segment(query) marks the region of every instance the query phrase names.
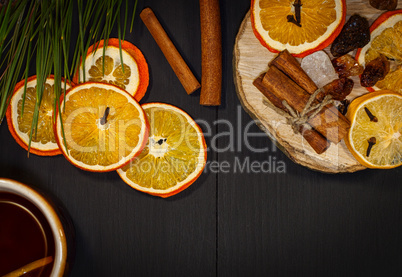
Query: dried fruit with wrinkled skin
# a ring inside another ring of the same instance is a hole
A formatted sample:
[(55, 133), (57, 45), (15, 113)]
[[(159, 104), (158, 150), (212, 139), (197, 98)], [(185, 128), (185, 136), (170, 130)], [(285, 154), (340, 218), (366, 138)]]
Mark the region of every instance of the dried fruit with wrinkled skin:
[(343, 27), (341, 32), (337, 38), (334, 41), (330, 48), (331, 53), (334, 57), (338, 57), (343, 55), (357, 48), (364, 47), (370, 40), (370, 35), (369, 24), (366, 18), (362, 17), (357, 14), (353, 14), (349, 19)]
[(332, 60), (332, 64), (334, 67), (335, 71), (336, 71), (340, 78), (352, 76), (356, 76), (362, 74), (364, 69), (363, 68), (351, 55), (347, 54), (340, 57), (336, 58)]
[(390, 11), (395, 10), (397, 6), (398, 0), (370, 0), (370, 5), (375, 8), (381, 10), (386, 10)]
[(389, 11), (382, 14), (374, 21), (370, 28), (371, 32), (371, 40), (366, 46), (357, 50), (355, 58), (360, 64), (364, 66), (372, 60), (376, 58), (381, 54), (387, 57), (390, 63), (390, 70), (383, 80), (378, 81), (374, 87), (366, 88), (370, 91), (386, 89), (402, 93), (402, 15), (402, 9), (398, 9), (394, 11)]
[(361, 76), (361, 85), (364, 87), (371, 87), (375, 85), (378, 81), (383, 80), (388, 73), (390, 68), (390, 66), (389, 62), (385, 56), (384, 55), (380, 55), (380, 56), (373, 60), (368, 63), (365, 68), (362, 75)]
[(333, 100), (341, 101), (345, 99), (347, 95), (349, 95), (353, 88), (354, 84), (353, 80), (352, 80), (348, 78), (341, 78), (335, 80), (328, 84), (323, 87), (324, 95), (331, 95)]

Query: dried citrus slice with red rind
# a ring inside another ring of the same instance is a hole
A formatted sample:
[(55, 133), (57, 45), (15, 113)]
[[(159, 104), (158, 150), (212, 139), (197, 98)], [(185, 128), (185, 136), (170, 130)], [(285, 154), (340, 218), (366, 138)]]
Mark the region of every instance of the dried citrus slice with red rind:
[(192, 184), (201, 174), (205, 166), (207, 157), (205, 140), (201, 129), (191, 117), (186, 112), (172, 105), (161, 103), (147, 103), (142, 106), (146, 113), (150, 123), (150, 129), (149, 138), (146, 146), (139, 156), (134, 159), (127, 165), (117, 170), (121, 178), (129, 185), (135, 189), (153, 195), (163, 197), (168, 197), (177, 194)]
[(283, 0), (251, 0), (251, 22), (254, 33), (263, 46), (267, 48), (272, 52), (277, 53), (286, 49), (293, 55), (299, 57), (303, 57), (316, 51), (323, 49), (333, 42), (340, 32), (345, 22), (346, 14), (346, 5), (345, 0), (323, 0), (301, 1), (300, 26), (288, 21), (288, 16), (295, 16), (295, 1)]
[(356, 60), (363, 66), (376, 58), (381, 54), (388, 58), (393, 64), (390, 71), (383, 80), (378, 81), (374, 87), (366, 88), (370, 91), (385, 89), (391, 90), (402, 93), (402, 9), (386, 12), (380, 15), (373, 23), (370, 28), (371, 38), (368, 44), (356, 52)]
[(142, 151), (147, 141), (149, 128), (148, 121), (144, 111), (135, 99), (124, 90), (116, 86), (110, 84), (90, 82), (77, 85), (68, 91), (65, 98), (61, 102), (61, 108), (57, 115), (55, 126), (55, 136), (64, 156), (74, 165), (84, 170), (102, 172), (115, 170), (127, 163)]
[(345, 142), (348, 148), (355, 158), (363, 165), (370, 168), (377, 168), (381, 169), (394, 168), (402, 165), (402, 95), (393, 91), (385, 90), (382, 90), (368, 93), (353, 100), (349, 106), (346, 116), (351, 121), (351, 126), (347, 136), (345, 138)]
[[(54, 87), (54, 76), (49, 76), (46, 80), (45, 86), (39, 110), (37, 129), (32, 136), (31, 135), (32, 123), (37, 97), (36, 92), (37, 80), (37, 76), (30, 76), (27, 80), (25, 97), (24, 94), (25, 80), (18, 82), (15, 88), (6, 113), (7, 121), (10, 132), (19, 145), (31, 153), (42, 156), (53, 156), (61, 153), (53, 133), (53, 120), (55, 100)], [(62, 83), (61, 88), (69, 89), (71, 86), (67, 83)], [(31, 142), (29, 148), (29, 142), (31, 137)]]
[[(131, 94), (138, 102), (142, 99), (146, 92), (149, 84), (149, 72), (148, 65), (144, 56), (140, 50), (134, 45), (127, 41), (121, 41), (121, 53), (120, 50), (120, 44), (118, 39), (110, 38), (104, 54), (104, 40), (102, 40), (98, 43), (96, 43), (90, 47), (84, 62), (85, 67), (81, 62), (80, 69), (74, 77), (74, 82), (77, 83), (85, 81), (109, 83), (118, 86)], [(85, 77), (84, 74), (84, 67), (85, 69)]]

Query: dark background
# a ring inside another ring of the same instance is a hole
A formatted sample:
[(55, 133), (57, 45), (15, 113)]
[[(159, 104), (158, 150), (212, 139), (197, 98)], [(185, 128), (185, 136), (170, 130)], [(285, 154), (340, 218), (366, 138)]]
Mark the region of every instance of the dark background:
[[(391, 170), (366, 170), (350, 174), (326, 174), (315, 172), (294, 163), (273, 146), (268, 137), (253, 123), (249, 131), (261, 134), (248, 142), (255, 148), (269, 147), (268, 151), (259, 154), (248, 150), (242, 137), (225, 135), (213, 139), (214, 135), (230, 131), (227, 122), (233, 123), (235, 134), (243, 134), (251, 119), (241, 108), (234, 86), (232, 62), (235, 37), (241, 22), (249, 9), (250, 0), (220, 1), (222, 22), (223, 58), (223, 98), (220, 108), (199, 106), (199, 91), (188, 97), (160, 50), (139, 17), (140, 10), (151, 7), (163, 26), (198, 79), (201, 80), (201, 64), (199, 3), (195, 0), (155, 0), (138, 2), (134, 31), (125, 38), (143, 51), (150, 68), (150, 85), (142, 103), (157, 101), (173, 104), (187, 111), (195, 120), (208, 122), (212, 133), (206, 137), (208, 145), (214, 144), (222, 150), (232, 141), (236, 147), (228, 151), (208, 151), (208, 162), (230, 163), (229, 173), (217, 173), (207, 164), (207, 171), (188, 189), (168, 199), (153, 197), (137, 191), (126, 185), (116, 173), (92, 173), (83, 171), (71, 165), (63, 156), (51, 157), (29, 156), (13, 139), (4, 120), (0, 127), (0, 177), (12, 178), (33, 185), (50, 193), (62, 202), (74, 222), (76, 233), (76, 256), (71, 276), (402, 276), (402, 167)], [(245, 159), (261, 163), (270, 159), (285, 165), (283, 173), (260, 173), (233, 171), (234, 164)], [(206, 124), (200, 124), (206, 133)]]

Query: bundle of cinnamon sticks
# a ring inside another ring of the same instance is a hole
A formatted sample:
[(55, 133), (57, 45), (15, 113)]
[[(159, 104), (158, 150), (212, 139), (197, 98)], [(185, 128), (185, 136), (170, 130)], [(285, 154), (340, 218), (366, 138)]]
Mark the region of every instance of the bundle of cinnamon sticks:
[[(308, 102), (319, 107), (315, 112), (312, 111), (306, 114), (306, 122), (295, 127), (298, 131), (318, 154), (324, 153), (330, 145), (330, 142), (337, 144), (344, 138), (348, 131), (350, 124), (346, 117), (341, 114), (333, 104), (324, 104), (320, 106), (320, 102), (328, 91), (324, 90), (317, 91), (318, 89), (316, 85), (304, 71), (297, 60), (285, 49), (274, 59), (270, 62), (268, 71), (257, 78), (253, 83), (275, 107), (289, 113), (301, 114), (305, 109)], [(292, 113), (289, 109), (293, 110)]]

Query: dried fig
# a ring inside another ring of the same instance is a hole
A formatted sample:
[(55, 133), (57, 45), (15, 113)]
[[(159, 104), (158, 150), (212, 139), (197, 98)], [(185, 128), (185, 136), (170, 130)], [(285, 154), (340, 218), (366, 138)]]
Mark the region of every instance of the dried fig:
[(380, 56), (373, 60), (368, 63), (365, 68), (361, 76), (361, 85), (364, 87), (370, 87), (374, 86), (377, 82), (385, 78), (385, 77), (388, 73), (390, 69), (390, 64), (388, 60), (384, 55), (380, 55)]
[(375, 8), (381, 10), (386, 10), (390, 11), (395, 10), (397, 6), (398, 0), (370, 0), (370, 5)]
[(357, 14), (353, 14), (349, 19), (343, 27), (340, 33), (334, 41), (330, 48), (331, 53), (334, 57), (338, 57), (343, 55), (357, 48), (360, 48), (366, 45), (370, 40), (370, 35), (369, 24), (366, 18), (362, 17)]

